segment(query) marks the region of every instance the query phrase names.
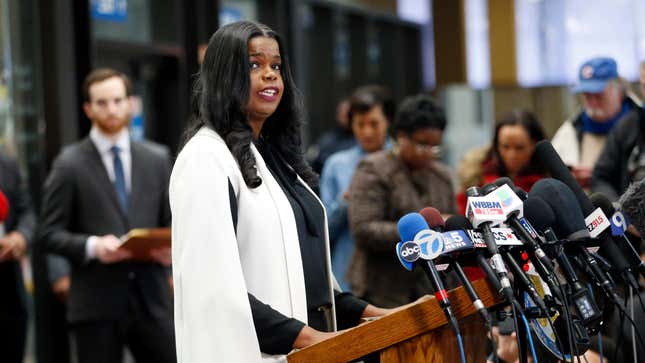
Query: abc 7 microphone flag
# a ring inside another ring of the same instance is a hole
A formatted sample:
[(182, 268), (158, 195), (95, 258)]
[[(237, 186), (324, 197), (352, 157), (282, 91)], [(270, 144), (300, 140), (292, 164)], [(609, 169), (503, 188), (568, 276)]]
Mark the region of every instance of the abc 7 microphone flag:
[(420, 258), (426, 260), (432, 260), (439, 256), (443, 252), (445, 243), (443, 235), (435, 231), (429, 229), (425, 229), (418, 232), (412, 241), (400, 242), (397, 245), (398, 255), (406, 262), (413, 263)]

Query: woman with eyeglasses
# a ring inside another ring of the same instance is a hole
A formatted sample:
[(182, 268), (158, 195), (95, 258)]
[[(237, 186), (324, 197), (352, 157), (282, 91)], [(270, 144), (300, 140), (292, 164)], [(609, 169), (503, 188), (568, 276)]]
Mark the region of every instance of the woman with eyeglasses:
[(393, 149), (376, 152), (368, 155), (359, 163), (349, 189), (349, 216), (350, 228), (355, 241), (355, 249), (347, 276), (354, 293), (366, 300), (384, 307), (393, 307), (413, 301), (433, 290), (427, 279), (420, 270), (410, 273), (399, 264), (395, 251), (396, 242), (400, 241), (396, 222), (406, 213), (417, 212), (424, 207), (432, 206), (447, 214), (453, 214), (456, 209), (451, 175), (449, 169), (437, 159), (446, 123), (444, 113), (429, 96), (421, 95), (405, 98), (399, 108), (392, 129), (396, 144)]
[(535, 144), (545, 138), (545, 134), (540, 123), (533, 114), (525, 110), (514, 110), (500, 119), (496, 126), (492, 145), (487, 147), (474, 149), (468, 152), (461, 161), (458, 170), (462, 191), (457, 197), (458, 204), (461, 214), (465, 213), (467, 199), (464, 191), (471, 186), (481, 186), (492, 182), (501, 177), (509, 177), (515, 185), (527, 191), (540, 179), (545, 177), (545, 172), (538, 163), (533, 160)]

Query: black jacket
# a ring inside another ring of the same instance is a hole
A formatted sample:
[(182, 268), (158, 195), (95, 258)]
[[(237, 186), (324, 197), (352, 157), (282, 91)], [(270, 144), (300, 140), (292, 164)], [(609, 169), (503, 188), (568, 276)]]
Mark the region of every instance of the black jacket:
[[(23, 187), (22, 180), (18, 166), (15, 160), (0, 152), (0, 189), (6, 196), (9, 203), (9, 213), (4, 223), (4, 228), (7, 233), (15, 230), (21, 233), (26, 239), (28, 243), (32, 240), (35, 224), (35, 216), (32, 209), (29, 195)], [(19, 261), (0, 262), (0, 288), (2, 292), (0, 300), (0, 318), (11, 318), (26, 317), (25, 293), (21, 267)]]
[(129, 295), (137, 291), (143, 300), (144, 308), (152, 317), (164, 319), (172, 317), (171, 291), (167, 280), (169, 271), (158, 263), (124, 262), (104, 265), (97, 260), (86, 261), (85, 246), (87, 238), (92, 235), (100, 236), (112, 234), (118, 237), (135, 228), (148, 228), (170, 225), (170, 211), (168, 197), (168, 185), (170, 169), (170, 160), (167, 148), (148, 142), (131, 142), (132, 167), (129, 209), (127, 216), (120, 208), (115, 191), (97, 149), (88, 137), (80, 142), (67, 147), (57, 158), (44, 186), (40, 226), (38, 232), (38, 243), (42, 243), (48, 252), (65, 256), (71, 263), (71, 285), (68, 303), (68, 321), (73, 322), (122, 318), (127, 314)]
[(645, 152), (644, 145), (645, 147), (645, 114), (639, 106), (627, 115), (610, 131), (604, 148), (594, 168), (592, 178), (592, 191), (602, 193), (613, 201), (617, 200), (622, 193), (626, 190), (632, 180), (628, 168), (628, 162), (632, 153), (637, 146), (640, 147), (641, 152)]

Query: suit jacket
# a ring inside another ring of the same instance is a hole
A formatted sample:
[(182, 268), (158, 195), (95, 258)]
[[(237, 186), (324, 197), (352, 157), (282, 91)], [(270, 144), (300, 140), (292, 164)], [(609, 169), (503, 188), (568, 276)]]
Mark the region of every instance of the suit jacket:
[[(29, 194), (23, 189), (22, 180), (18, 166), (15, 160), (5, 155), (0, 152), (0, 189), (6, 196), (9, 203), (9, 213), (4, 223), (4, 228), (7, 233), (16, 230), (22, 233), (28, 243), (32, 240), (35, 224), (35, 217), (31, 206)], [(25, 293), (21, 267), (19, 261), (8, 261), (0, 263), (0, 304), (0, 318), (8, 318), (25, 317), (27, 313), (25, 305)]]
[(100, 236), (112, 234), (118, 237), (135, 228), (148, 228), (170, 225), (170, 213), (167, 191), (170, 169), (169, 151), (165, 147), (148, 142), (131, 142), (132, 168), (128, 215), (120, 208), (116, 192), (94, 143), (88, 138), (65, 148), (55, 161), (44, 186), (41, 222), (38, 234), (39, 240), (49, 252), (65, 256), (71, 263), (71, 285), (68, 303), (68, 321), (73, 322), (96, 320), (120, 319), (127, 314), (130, 294), (139, 290), (145, 308), (154, 318), (168, 318), (172, 316), (171, 292), (167, 280), (169, 270), (158, 264), (128, 261), (112, 264), (104, 264), (95, 259), (87, 260), (85, 251), (87, 238), (92, 235)]

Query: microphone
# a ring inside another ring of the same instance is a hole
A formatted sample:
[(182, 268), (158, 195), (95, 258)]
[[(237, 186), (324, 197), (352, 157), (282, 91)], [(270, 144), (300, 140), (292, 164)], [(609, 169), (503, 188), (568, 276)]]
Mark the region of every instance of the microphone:
[(491, 229), (493, 222), (500, 223), (504, 221), (502, 206), (495, 198), (482, 197), (478, 187), (472, 187), (466, 190), (466, 194), (468, 197), (467, 214), (473, 226), (481, 229), (483, 238), (489, 252), (492, 255), (490, 261), (499, 279), (502, 288), (502, 292), (510, 304), (515, 301), (507, 271), (503, 260), (500, 254)]
[(584, 192), (577, 182), (572, 174), (562, 160), (559, 155), (548, 140), (542, 140), (537, 143), (535, 147), (534, 156), (536, 159), (542, 166), (553, 178), (558, 180), (570, 188), (574, 195), (584, 215), (589, 215), (593, 210), (593, 206)]
[[(524, 244), (525, 246), (529, 248), (544, 267), (543, 271), (546, 278), (553, 278), (550, 271), (553, 271), (554, 267), (551, 261), (536, 240), (537, 236), (532, 226), (527, 222), (525, 218), (520, 218), (522, 211), (519, 206), (523, 206), (522, 200), (515, 194), (515, 187), (512, 181), (506, 177), (496, 179), (495, 185), (503, 184), (494, 190), (498, 195), (512, 193), (514, 196), (508, 196), (506, 200), (515, 200), (515, 201), (506, 203), (511, 209), (507, 216), (506, 223), (516, 234)], [(504, 190), (499, 188), (507, 188), (510, 190)], [(539, 264), (533, 263), (537, 267)]]
[[(443, 241), (438, 242), (443, 237), (438, 233), (430, 230), (424, 218), (418, 213), (408, 213), (399, 220), (397, 225), (400, 237), (404, 241), (401, 247), (401, 255), (404, 260), (408, 262), (416, 262), (420, 257), (424, 260), (419, 264), (427, 274), (435, 289), (435, 296), (439, 304), (442, 308), (450, 325), (452, 326), (456, 334), (460, 335), (457, 321), (451, 309), (451, 304), (442, 281), (436, 268), (432, 260), (437, 257), (443, 248)], [(423, 243), (426, 245), (424, 253)]]
[[(508, 303), (512, 304), (514, 300), (511, 293), (510, 297), (503, 293), (503, 287), (497, 275), (491, 267), (481, 250), (473, 249), (476, 259), (479, 266), (484, 272), (489, 281), (492, 283), (494, 288), (507, 299)], [(463, 216), (458, 215), (454, 215), (445, 220), (445, 228), (449, 230), (471, 230), (473, 227), (469, 220)]]
[[(502, 208), (506, 217), (505, 223), (510, 226), (513, 232), (519, 236), (523, 245), (529, 247), (540, 260), (544, 259), (549, 269), (553, 271), (553, 266), (551, 262), (534, 239), (526, 230), (528, 228), (535, 233), (530, 225), (524, 219), (522, 224), (517, 217), (522, 215), (523, 203), (514, 191), (514, 186), (512, 182), (509, 178), (498, 178), (497, 180), (483, 187), (481, 192), (487, 192), (486, 198), (491, 196), (501, 201)], [(535, 286), (514, 258), (508, 251), (503, 251), (502, 255), (506, 263), (512, 271), (516, 281), (520, 283), (536, 305), (548, 317), (549, 311), (544, 301), (538, 292)], [(538, 262), (535, 267), (550, 276), (551, 274), (544, 268)]]
[[(610, 200), (605, 196), (599, 193), (595, 193), (590, 196), (593, 205), (601, 209), (606, 216), (609, 216), (613, 240), (619, 247), (631, 268), (636, 269), (645, 277), (645, 264), (640, 257), (639, 253), (634, 248), (629, 240), (624, 233), (627, 227), (626, 219), (622, 213), (615, 210)], [(625, 276), (633, 286), (636, 282), (636, 288), (638, 288), (638, 284), (629, 271), (625, 271)], [(616, 237), (623, 237), (621, 238), (614, 238)]]
[[(537, 143), (534, 154), (536, 158), (542, 165), (553, 177), (566, 185), (574, 195), (584, 216), (589, 216), (594, 213), (594, 206), (557, 153), (550, 142), (544, 140)], [(609, 241), (606, 234), (599, 237), (599, 245), (606, 256), (616, 269), (623, 271), (630, 267), (616, 245)], [(554, 207), (554, 210), (558, 209)]]
[[(513, 295), (508, 278), (504, 273), (503, 276), (507, 281), (503, 284), (497, 274), (493, 269), (487, 260), (482, 250), (475, 248), (473, 251), (478, 264), (484, 272), (488, 279), (493, 285), (496, 290), (504, 297), (512, 309), (514, 317), (516, 317), (516, 312), (522, 311), (522, 308)], [(445, 225), (446, 229), (455, 231), (458, 230), (472, 230), (473, 226), (468, 218), (454, 214), (445, 221)], [(522, 345), (518, 342), (519, 357), (524, 357)], [(512, 320), (516, 331), (519, 331), (516, 318)]]
[(5, 233), (4, 221), (7, 219), (10, 209), (9, 203), (7, 198), (5, 194), (0, 189), (0, 236), (3, 236)]
[(429, 227), (437, 231), (441, 232), (445, 232), (445, 222), (441, 216), (440, 211), (433, 207), (424, 207), (418, 212), (424, 219), (427, 223)]
[[(460, 263), (455, 258), (451, 258), (450, 265), (464, 287), (474, 306), (483, 318), (486, 325), (491, 326), (492, 322), (488, 311), (478, 295), (464, 271)], [(420, 210), (419, 212), (426, 221), (430, 228), (443, 232), (444, 230), (445, 223), (438, 210), (432, 207), (427, 207)]]
[(645, 237), (645, 179), (641, 180), (641, 181), (631, 184), (625, 192), (619, 199), (620, 209), (634, 226), (641, 236)]
[[(563, 236), (568, 240), (575, 240), (589, 237), (589, 232), (585, 224), (583, 216), (574, 194), (565, 184), (560, 181), (548, 177), (537, 182), (528, 195), (542, 198), (551, 208), (556, 218), (556, 223), (553, 225), (556, 235)], [(574, 250), (585, 262), (593, 273), (593, 276), (598, 284), (612, 301), (617, 302), (618, 298), (613, 290), (613, 286), (597, 262), (584, 247), (578, 245), (574, 245)]]
[[(561, 246), (556, 246), (552, 251), (560, 266), (567, 282), (571, 288), (571, 299), (576, 310), (577, 316), (581, 318), (585, 326), (591, 326), (602, 317), (602, 315), (588, 289), (586, 289), (580, 281), (570, 261)], [(556, 242), (557, 238), (550, 228), (551, 226), (556, 225), (556, 216), (550, 205), (541, 198), (537, 196), (530, 196), (525, 202), (525, 215), (539, 231), (548, 231), (544, 233), (549, 242)]]

